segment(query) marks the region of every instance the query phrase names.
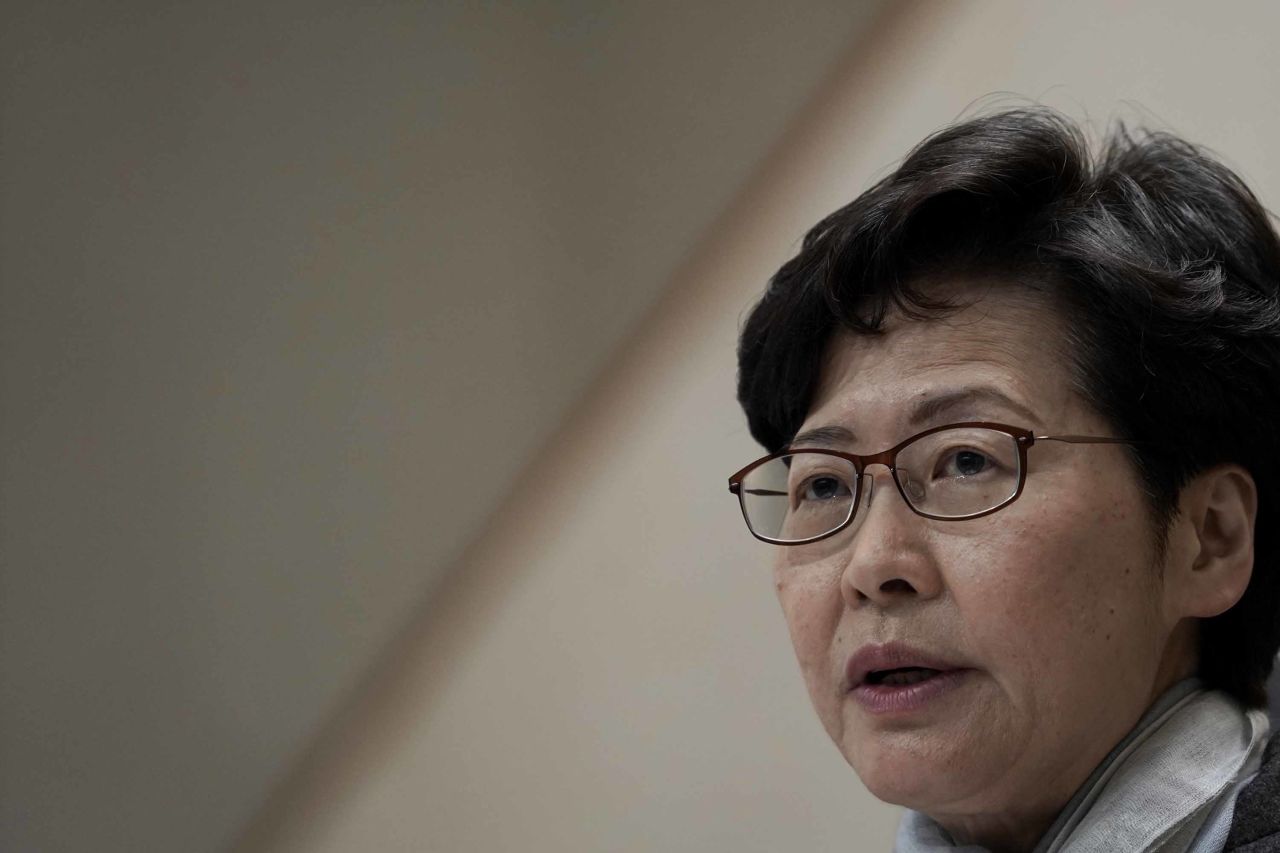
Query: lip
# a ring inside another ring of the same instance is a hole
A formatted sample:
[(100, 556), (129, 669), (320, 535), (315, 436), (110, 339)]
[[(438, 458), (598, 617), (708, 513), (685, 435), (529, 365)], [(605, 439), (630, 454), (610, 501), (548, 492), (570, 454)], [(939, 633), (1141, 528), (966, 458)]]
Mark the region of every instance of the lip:
[(845, 669), (846, 690), (854, 690), (863, 686), (869, 673), (880, 670), (910, 667), (922, 667), (944, 672), (969, 669), (964, 665), (937, 654), (925, 651), (900, 642), (891, 642), (880, 644), (868, 644), (861, 647), (848, 659)]
[[(947, 657), (897, 642), (863, 645), (845, 664), (846, 690), (867, 712), (876, 715), (895, 715), (918, 711), (939, 697), (966, 683), (974, 669)], [(903, 685), (875, 684), (867, 682), (867, 675), (874, 671), (904, 667), (921, 667), (937, 670), (938, 674), (920, 682)]]

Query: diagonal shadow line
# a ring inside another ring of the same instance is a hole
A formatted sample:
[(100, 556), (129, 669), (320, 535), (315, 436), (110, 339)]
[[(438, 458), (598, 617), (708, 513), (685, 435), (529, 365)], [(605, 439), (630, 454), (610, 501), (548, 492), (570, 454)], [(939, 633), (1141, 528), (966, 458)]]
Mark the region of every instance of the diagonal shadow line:
[[(229, 849), (242, 853), (298, 849), (297, 843), (372, 770), (383, 764), (409, 727), (423, 724), (457, 661), (474, 642), (520, 578), (519, 560), (491, 560), (505, 549), (529, 549), (554, 538), (555, 522), (545, 517), (558, 502), (556, 470), (572, 470), (607, 451), (600, 426), (617, 407), (617, 401), (657, 372), (680, 365), (680, 346), (671, 346), (670, 326), (690, 327), (723, 314), (724, 293), (706, 284), (711, 278), (702, 271), (714, 261), (727, 235), (744, 231), (760, 205), (775, 195), (794, 167), (795, 152), (819, 131), (832, 105), (846, 103), (849, 80), (876, 80), (892, 62), (911, 56), (929, 16), (941, 8), (936, 0), (905, 0), (887, 3), (797, 113), (765, 158), (672, 277), (670, 286), (609, 359), (536, 457), (516, 478), (507, 496), (483, 526), (486, 532), (471, 542), (453, 568), (431, 587), (398, 633), (374, 657), (374, 663), (337, 702), (337, 707), (284, 773), (275, 780), (261, 805), (233, 840)], [(869, 84), (857, 95), (856, 108), (871, 114), (878, 90)], [(503, 567), (498, 571), (474, 571), (480, 565)]]

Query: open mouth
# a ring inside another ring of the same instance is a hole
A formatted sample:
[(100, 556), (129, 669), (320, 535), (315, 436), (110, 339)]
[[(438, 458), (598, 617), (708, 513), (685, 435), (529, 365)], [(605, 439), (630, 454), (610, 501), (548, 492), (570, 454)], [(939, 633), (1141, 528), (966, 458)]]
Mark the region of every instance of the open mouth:
[(904, 667), (884, 670), (875, 670), (868, 673), (864, 683), (870, 685), (901, 686), (914, 684), (928, 680), (941, 674), (940, 670), (924, 667)]

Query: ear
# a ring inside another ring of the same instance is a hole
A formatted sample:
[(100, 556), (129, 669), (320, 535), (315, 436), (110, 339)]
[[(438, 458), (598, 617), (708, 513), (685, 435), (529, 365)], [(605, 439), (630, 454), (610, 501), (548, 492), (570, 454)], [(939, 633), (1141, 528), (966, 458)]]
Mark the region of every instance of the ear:
[(1257, 489), (1250, 472), (1237, 465), (1221, 465), (1202, 472), (1183, 488), (1179, 496), (1179, 514), (1170, 532), (1169, 551), (1166, 567), (1166, 588), (1173, 592), (1180, 617), (1210, 618), (1225, 612), (1242, 597), (1251, 577), (1254, 558), (1254, 534), (1257, 511)]

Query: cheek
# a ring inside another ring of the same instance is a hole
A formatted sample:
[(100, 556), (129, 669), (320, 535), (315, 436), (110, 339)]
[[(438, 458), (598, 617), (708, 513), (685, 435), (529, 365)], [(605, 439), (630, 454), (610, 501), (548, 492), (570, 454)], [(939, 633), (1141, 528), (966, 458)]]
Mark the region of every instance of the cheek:
[(1126, 670), (1126, 658), (1134, 655), (1133, 641), (1147, 630), (1151, 593), (1145, 573), (1150, 571), (1150, 557), (1143, 519), (1128, 508), (1074, 506), (1060, 501), (1050, 508), (1030, 507), (1036, 511), (1007, 519), (999, 532), (969, 540), (954, 562), (951, 588), (974, 650), (993, 665), (993, 674), (1013, 696), (1022, 695), (1025, 701), (1095, 685), (1097, 668), (1111, 662)]
[(833, 615), (838, 618), (838, 610), (832, 607), (832, 596), (838, 597), (838, 588), (813, 572), (800, 572), (783, 570), (775, 572), (775, 587), (795, 650), (803, 666), (810, 661), (821, 651), (825, 650), (834, 633), (835, 621)]
[(840, 652), (836, 635), (842, 609), (837, 573), (817, 571), (811, 567), (802, 572), (783, 569), (775, 571), (775, 586), (799, 666), (817, 710), (822, 715), (829, 695), (834, 696), (832, 653)]

